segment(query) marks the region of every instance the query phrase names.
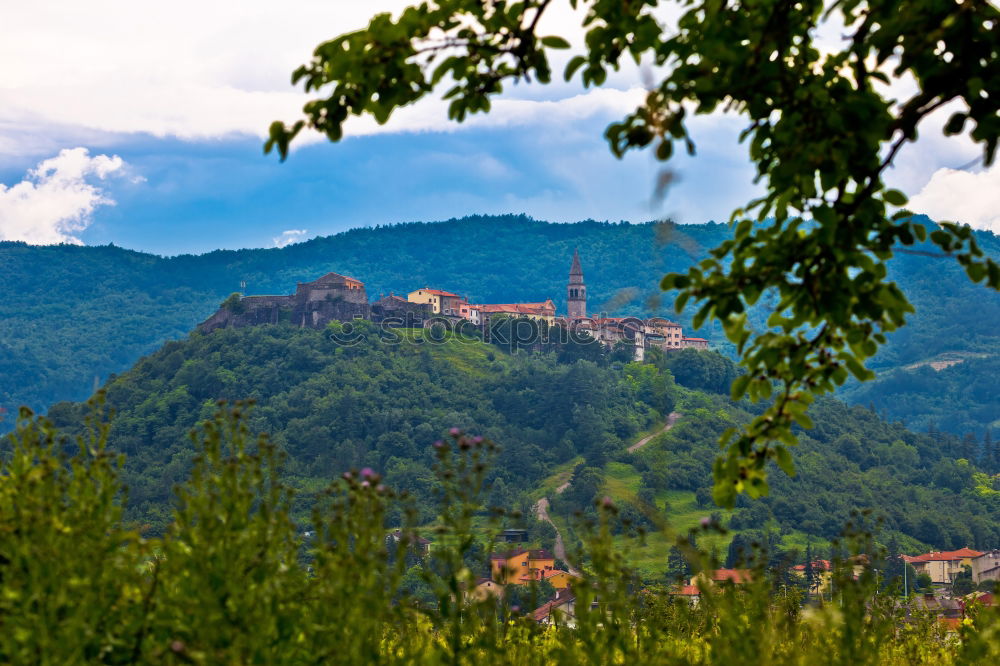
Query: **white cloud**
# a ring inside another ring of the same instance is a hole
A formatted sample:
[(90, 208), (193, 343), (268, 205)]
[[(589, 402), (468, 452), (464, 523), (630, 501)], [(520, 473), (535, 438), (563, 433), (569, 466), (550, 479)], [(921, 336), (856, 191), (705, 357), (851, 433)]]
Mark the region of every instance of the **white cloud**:
[(277, 237), (272, 238), (274, 247), (281, 248), (285, 247), (303, 240), (307, 231), (306, 229), (293, 229), (289, 230), (285, 230)]
[(936, 220), (944, 220), (967, 224), (974, 228), (1000, 233), (1000, 164), (994, 164), (990, 169), (975, 172), (944, 168), (937, 170), (919, 193), (911, 199), (907, 207), (915, 212), (925, 214)]
[(63, 149), (56, 157), (44, 160), (31, 170), (22, 181), (10, 187), (0, 183), (0, 240), (24, 241), (31, 244), (82, 243), (77, 235), (91, 224), (93, 212), (97, 207), (116, 203), (100, 188), (87, 180), (103, 180), (112, 175), (120, 175), (126, 165), (120, 157), (103, 155), (91, 157), (85, 148)]
[[(75, 0), (49, 0), (43, 3), (19, 3), (6, 8), (0, 27), (0, 61), (17, 66), (0, 68), (0, 150), (30, 150), (32, 146), (10, 138), (12, 132), (40, 124), (77, 127), (88, 132), (141, 132), (193, 140), (238, 133), (262, 136), (274, 119), (294, 120), (301, 115), (301, 105), (310, 97), (290, 85), (290, 72), (310, 58), (312, 49), (326, 39), (362, 27), (376, 12), (398, 12), (413, 0), (291, 0), (277, 9), (272, 1), (246, 0), (235, 13), (230, 3), (206, 3), (201, 0), (176, 0), (170, 3), (124, 3), (119, 0), (93, 0), (85, 6)], [(450, 128), (445, 103), (432, 103), (405, 110), (385, 128), (364, 121), (355, 123), (353, 134)], [(545, 28), (547, 32), (580, 32), (579, 15), (566, 9), (546, 17)], [(504, 110), (498, 108), (492, 115), (503, 123)], [(562, 90), (558, 96), (572, 96), (576, 91)], [(303, 136), (305, 141), (320, 139), (316, 136)]]

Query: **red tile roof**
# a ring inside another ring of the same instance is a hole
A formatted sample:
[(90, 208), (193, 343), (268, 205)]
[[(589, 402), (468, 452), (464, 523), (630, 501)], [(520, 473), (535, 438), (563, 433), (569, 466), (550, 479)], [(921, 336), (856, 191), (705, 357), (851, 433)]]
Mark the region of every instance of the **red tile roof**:
[(555, 598), (533, 611), (532, 618), (536, 621), (543, 621), (551, 615), (552, 611), (562, 606), (569, 604), (575, 600), (575, 595), (568, 590), (559, 590)]
[[(821, 560), (812, 561), (813, 570), (828, 571), (832, 569), (832, 563), (828, 560)], [(795, 571), (805, 572), (806, 567), (805, 563), (791, 567)]]
[(916, 556), (911, 556), (903, 555), (901, 556), (904, 561), (910, 563), (916, 562), (939, 561), (954, 561), (969, 558), (974, 558), (983, 555), (984, 553), (967, 548), (963, 548), (955, 551), (936, 551)]
[(682, 338), (684, 341), (703, 342), (708, 342), (708, 340), (703, 338), (695, 337), (684, 337)]
[(675, 587), (671, 593), (675, 595), (686, 596), (700, 596), (700, 590), (697, 585), (684, 585)]
[[(564, 574), (570, 576), (572, 575), (563, 570), (553, 569), (540, 570), (536, 569), (531, 571), (528, 575), (522, 577), (518, 580), (529, 582), (533, 580), (546, 580), (557, 575)], [(541, 560), (546, 558), (537, 558)]]
[(426, 287), (416, 291), (421, 291), (426, 292), (430, 294), (449, 297), (456, 297), (456, 298), (460, 297), (456, 294), (442, 290), (432, 289)]
[(712, 580), (717, 582), (730, 581), (734, 583), (740, 584), (752, 581), (751, 571), (744, 569), (718, 569), (712, 572)]
[(544, 315), (549, 316), (554, 315), (555, 307), (551, 300), (538, 303), (491, 304), (483, 304), (478, 306), (481, 311), (487, 313), (499, 313), (522, 314)]

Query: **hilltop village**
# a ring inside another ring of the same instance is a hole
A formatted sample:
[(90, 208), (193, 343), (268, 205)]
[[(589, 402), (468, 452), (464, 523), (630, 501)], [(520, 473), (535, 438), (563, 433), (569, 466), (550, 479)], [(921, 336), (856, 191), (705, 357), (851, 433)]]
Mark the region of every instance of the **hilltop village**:
[(424, 287), (411, 291), (404, 297), (391, 293), (370, 303), (363, 282), (354, 278), (331, 272), (311, 282), (297, 284), (296, 293), (291, 295), (232, 295), (215, 313), (198, 327), (204, 332), (229, 327), (240, 327), (287, 322), (299, 327), (322, 328), (332, 321), (348, 321), (359, 318), (387, 324), (426, 327), (440, 321), (452, 325), (468, 323), (484, 331), (489, 331), (491, 320), (497, 317), (521, 318), (584, 333), (610, 347), (620, 342), (634, 346), (636, 360), (642, 360), (646, 349), (653, 347), (668, 350), (687, 348), (708, 349), (708, 341), (703, 338), (685, 336), (680, 325), (664, 318), (609, 317), (601, 315), (587, 315), (587, 289), (578, 252), (574, 251), (567, 286), (567, 314), (557, 317), (555, 303), (550, 299), (540, 302), (492, 304), (472, 304), (467, 298), (443, 289)]

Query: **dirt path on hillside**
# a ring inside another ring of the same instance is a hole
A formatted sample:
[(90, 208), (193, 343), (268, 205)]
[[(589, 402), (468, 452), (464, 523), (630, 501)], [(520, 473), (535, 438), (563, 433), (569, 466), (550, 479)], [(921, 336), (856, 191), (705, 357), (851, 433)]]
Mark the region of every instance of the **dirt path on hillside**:
[[(550, 503), (546, 496), (537, 501), (533, 508), (538, 520), (549, 523), (556, 532), (555, 542), (553, 549), (555, 557), (566, 563), (570, 574), (580, 576), (580, 572), (570, 566), (567, 560), (564, 542), (560, 531), (548, 514)], [(629, 453), (640, 449), (658, 436), (670, 430), (680, 418), (681, 414), (676, 411), (668, 415), (665, 425), (661, 429), (642, 439), (628, 448)], [(571, 480), (570, 478), (555, 488), (556, 495), (561, 494), (570, 486)]]
[[(549, 504), (549, 500), (543, 496), (534, 506), (535, 513), (538, 520), (549, 523), (556, 532), (556, 536), (553, 551), (554, 556), (566, 563), (569, 573), (575, 576), (581, 576), (580, 572), (571, 566), (567, 560), (565, 548), (562, 536), (558, 528), (550, 518), (548, 514)], [(567, 483), (557, 490), (558, 493), (568, 485)]]
[(644, 438), (628, 448), (628, 452), (633, 452), (638, 450), (647, 444), (656, 437), (670, 430), (680, 418), (681, 414), (677, 412), (673, 412), (668, 415), (667, 420), (663, 428)]

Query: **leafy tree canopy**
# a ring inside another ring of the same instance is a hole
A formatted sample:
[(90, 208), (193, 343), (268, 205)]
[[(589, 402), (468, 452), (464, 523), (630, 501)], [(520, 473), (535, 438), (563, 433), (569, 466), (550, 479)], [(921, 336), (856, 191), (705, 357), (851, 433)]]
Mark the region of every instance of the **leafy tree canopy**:
[[(685, 274), (669, 273), (661, 283), (665, 290), (677, 289), (676, 308), (697, 302), (696, 323), (716, 317), (739, 350), (747, 371), (732, 387), (733, 396), (775, 401), (745, 428), (727, 432), (728, 452), (715, 465), (715, 500), (731, 507), (741, 491), (755, 497), (767, 493), (766, 464), (771, 459), (790, 475), (795, 470), (787, 446), (795, 444), (794, 425), (811, 426), (806, 410), (815, 397), (844, 383), (850, 374), (861, 380), (873, 376), (865, 363), (913, 309), (903, 292), (886, 278), (888, 261), (899, 246), (925, 240), (929, 230), (905, 211), (906, 195), (886, 187), (882, 176), (900, 149), (916, 137), (921, 120), (947, 104), (956, 109), (943, 129), (948, 136), (965, 132), (983, 148), (984, 163), (992, 164), (1000, 131), (997, 96), (1000, 85), (1000, 61), (995, 30), (1000, 14), (988, 1), (941, 2), (937, 0), (745, 0), (741, 2), (644, 0), (566, 0), (584, 13), (585, 48), (569, 60), (564, 76), (597, 87), (627, 58), (653, 63), (661, 79), (652, 85), (642, 105), (605, 131), (612, 151), (619, 156), (633, 149), (653, 147), (658, 159), (669, 160), (677, 142), (692, 154), (696, 145), (685, 124), (690, 113), (735, 112), (748, 121), (742, 136), (767, 193), (732, 213), (736, 233)], [(557, 2), (540, 0), (507, 3), (482, 0), (433, 0), (408, 8), (397, 16), (377, 14), (366, 28), (319, 44), (311, 62), (294, 71), (292, 80), (319, 96), (304, 106), (305, 117), (290, 125), (273, 122), (265, 150), (276, 148), (284, 159), (293, 138), (307, 125), (337, 142), (350, 115), (369, 115), (384, 124), (395, 110), (442, 90), (451, 118), (462, 122), (470, 113), (487, 112), (508, 81), (551, 81), (550, 52), (571, 47), (565, 37), (537, 34), (541, 17)], [(1000, 289), (1000, 265), (983, 255), (968, 227), (943, 222), (928, 235), (939, 248), (959, 261), (972, 280)], [(746, 310), (765, 294), (776, 295), (776, 306), (764, 330), (751, 328)], [(820, 50), (815, 31), (825, 21), (840, 25), (845, 37), (839, 50)], [(905, 76), (917, 83), (910, 97), (899, 101), (889, 97), (888, 83)], [(674, 26), (660, 20), (664, 7), (680, 4), (683, 14)]]

